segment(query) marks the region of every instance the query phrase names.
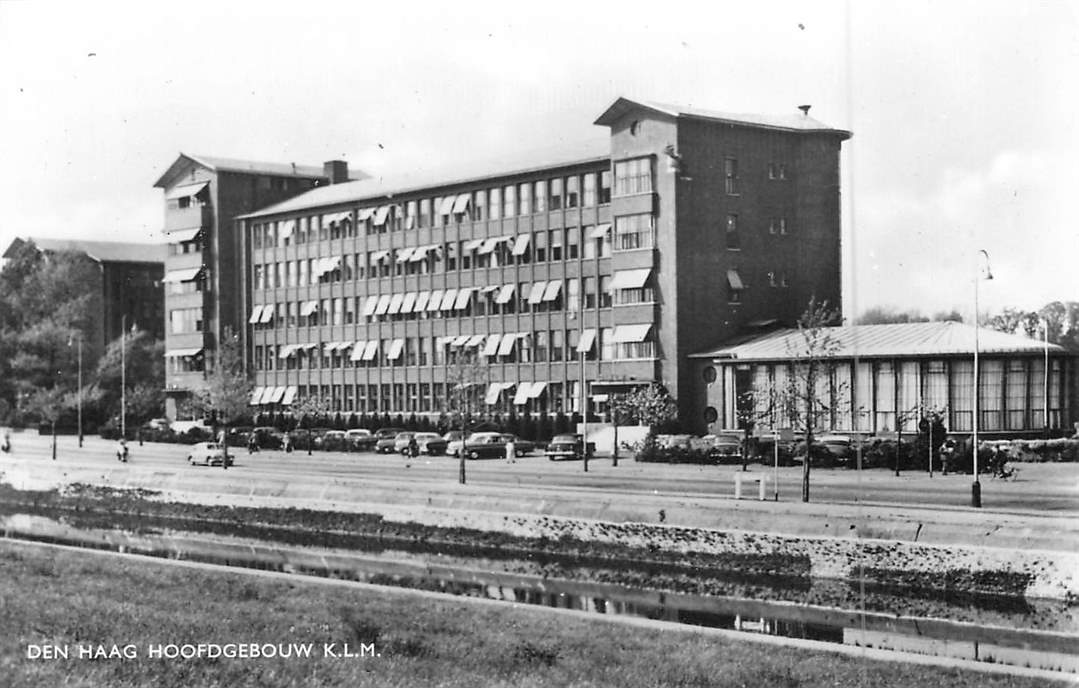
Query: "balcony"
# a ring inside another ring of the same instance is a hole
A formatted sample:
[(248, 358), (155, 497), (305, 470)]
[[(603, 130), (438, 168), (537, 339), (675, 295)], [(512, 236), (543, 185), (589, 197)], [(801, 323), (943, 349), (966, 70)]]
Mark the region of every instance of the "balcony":
[(169, 232), (187, 229), (200, 229), (210, 227), (212, 223), (212, 209), (205, 205), (195, 205), (185, 208), (171, 208), (166, 210), (165, 221), (165, 231)]

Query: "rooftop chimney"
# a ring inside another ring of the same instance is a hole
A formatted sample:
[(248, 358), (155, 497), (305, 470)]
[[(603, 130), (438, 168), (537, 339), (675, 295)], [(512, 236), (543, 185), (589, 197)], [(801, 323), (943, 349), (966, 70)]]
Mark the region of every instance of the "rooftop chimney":
[(323, 168), (324, 170), (324, 176), (328, 178), (330, 184), (336, 184), (346, 182), (349, 180), (348, 162), (340, 160), (325, 161)]
[(808, 105), (802, 105), (798, 106), (798, 109), (802, 111), (803, 115), (804, 116), (808, 116), (810, 110), (812, 106), (807, 104)]

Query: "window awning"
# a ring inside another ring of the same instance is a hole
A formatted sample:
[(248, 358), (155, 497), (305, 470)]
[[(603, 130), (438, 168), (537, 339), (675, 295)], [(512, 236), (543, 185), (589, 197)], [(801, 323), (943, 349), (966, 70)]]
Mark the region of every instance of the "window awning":
[[(412, 249), (408, 257), (409, 262), (417, 262), (423, 260), (427, 257), (427, 252), (433, 247), (429, 246), (420, 246)], [(397, 260), (401, 260), (400, 255)]]
[(262, 313), (260, 324), (265, 324), (269, 323), (273, 320), (274, 314), (274, 304), (265, 304)]
[(379, 250), (371, 253), (369, 260), (372, 265), (376, 264), (387, 258), (389, 255), (389, 250)]
[(531, 382), (522, 382), (518, 384), (516, 392), (514, 396), (513, 403), (516, 405), (522, 405), (526, 404), (529, 398), (529, 394), (531, 389)]
[(366, 317), (374, 315), (379, 301), (379, 295), (372, 295), (367, 298), (364, 305), (362, 313)]
[(256, 305), (252, 310), (247, 324), (256, 324), (261, 322), (261, 320), (263, 309), (267, 306), (261, 305)]
[(484, 243), (485, 239), (472, 239), (464, 242), (462, 246), (462, 251), (466, 253), (474, 251), (478, 248)]
[(456, 347), (466, 345), (470, 338), (469, 334), (455, 336), (450, 343), (451, 346)]
[(612, 337), (612, 342), (617, 343), (628, 343), (641, 342), (645, 341), (652, 326), (651, 324), (616, 325)]
[(270, 396), (268, 400), (264, 398), (263, 403), (276, 403), (280, 402), (285, 395), (287, 387), (283, 386), (278, 386), (273, 389), (273, 392)]
[(357, 222), (363, 222), (370, 218), (374, 213), (376, 209), (374, 208), (363, 208), (357, 211)]
[(426, 308), (427, 312), (434, 312), (440, 309), (442, 297), (444, 292), (440, 289), (436, 289), (431, 291), (429, 298), (429, 301)]
[(370, 361), (374, 359), (377, 353), (379, 344), (378, 340), (371, 340), (366, 342), (366, 344), (363, 355), (363, 361)]
[(295, 231), (297, 223), (295, 219), (280, 221), (278, 232), (279, 238), (285, 238), (290, 236)]
[(466, 308), (470, 302), (473, 290), (472, 288), (461, 288), (458, 292), (454, 305), (454, 310), (462, 310)]
[(487, 338), (486, 342), (482, 351), (482, 356), (492, 356), (497, 355), (501, 334), (490, 334)]
[(502, 382), (495, 382), (489, 384), (485, 397), (485, 403), (490, 404), (496, 404), (503, 391), (514, 387), (515, 383), (510, 382), (506, 383)]
[(315, 278), (319, 277), (338, 268), (342, 259), (339, 255), (335, 257), (319, 258), (315, 266)]
[(327, 226), (349, 220), (351, 215), (350, 211), (343, 211), (341, 212), (328, 214), (323, 216), (322, 221)]
[(608, 287), (610, 290), (623, 289), (638, 289), (644, 287), (651, 274), (651, 268), (640, 268), (642, 269), (624, 270), (620, 270), (615, 272)]
[(498, 351), (498, 355), (501, 356), (509, 355), (513, 350), (518, 334), (514, 333), (504, 333)]
[(597, 330), (590, 328), (582, 330), (580, 336), (576, 349), (577, 352), (581, 352), (588, 353), (593, 347)]
[(587, 238), (590, 239), (601, 239), (607, 236), (611, 226), (611, 223), (604, 223), (596, 226), (589, 232)]
[(454, 309), (457, 293), (457, 289), (446, 289), (443, 295), (440, 309), (443, 311), (449, 311)]
[(396, 293), (392, 295), (387, 311), (387, 314), (393, 315), (399, 313), (404, 299), (404, 293)]
[(415, 306), (417, 296), (416, 292), (406, 292), (401, 307), (400, 312), (405, 314), (412, 313)]
[(404, 262), (408, 262), (411, 257), (416, 249), (411, 247), (406, 247), (397, 250), (396, 257), (396, 262), (400, 263)]
[(548, 283), (544, 292), (543, 299), (545, 301), (551, 301), (556, 299), (559, 295), (562, 284), (562, 280), (553, 280)]
[(200, 354), (204, 350), (201, 348), (189, 348), (185, 349), (177, 349), (166, 351), (166, 357), (175, 358), (183, 358), (192, 357)]
[(188, 242), (193, 241), (204, 231), (201, 227), (196, 229), (189, 229), (168, 233), (166, 236), (168, 243), (173, 244)]
[(354, 343), (350, 357), (350, 361), (358, 361), (362, 360), (365, 351), (366, 341), (364, 340), (358, 340)]
[(530, 240), (531, 234), (522, 234), (517, 236), (512, 249), (512, 254), (515, 256), (523, 255), (527, 250)]
[(431, 291), (422, 291), (417, 294), (414, 308), (414, 312), (419, 313), (426, 310), (431, 295)]
[(387, 313), (392, 297), (390, 294), (382, 294), (379, 298), (375, 311), (375, 315), (382, 315)]
[(387, 360), (397, 360), (401, 355), (404, 345), (404, 338), (397, 338), (392, 340), (392, 341), (387, 352)]
[(310, 300), (303, 303), (300, 309), (299, 316), (309, 316), (318, 311), (319, 305), (317, 300)]
[(447, 196), (442, 198), (438, 210), (438, 215), (448, 215), (452, 213), (455, 206), (457, 196)]
[(273, 395), (275, 387), (271, 385), (264, 388), (262, 394), (255, 402), (259, 405), (270, 404), (270, 399)]
[(548, 383), (546, 382), (533, 382), (531, 388), (529, 392), (529, 398), (534, 399), (540, 397), (543, 393)]
[(497, 298), (495, 303), (502, 304), (508, 303), (512, 299), (515, 288), (515, 284), (507, 284), (502, 286)]
[(485, 240), (479, 248), (477, 252), (480, 254), (488, 254), (494, 251), (498, 244), (503, 241), (503, 237), (493, 237)]
[(298, 387), (294, 385), (287, 387), (281, 400), (282, 405), (291, 405), (296, 397), (298, 391)]
[(390, 206), (386, 205), (385, 206), (381, 206), (376, 209), (373, 215), (373, 223), (376, 227), (385, 224), (389, 214)]
[(166, 200), (172, 200), (187, 197), (195, 196), (208, 186), (209, 182), (201, 182), (199, 183), (178, 186), (166, 192)]
[(193, 281), (199, 277), (203, 270), (202, 266), (197, 267), (170, 271), (164, 276), (163, 283), (180, 283)]
[(278, 358), (285, 359), (291, 356), (294, 351), (298, 348), (298, 345), (292, 344), (284, 344), (286, 345), (281, 345), (278, 351)]
[(542, 302), (547, 285), (547, 281), (533, 282), (528, 300), (528, 303), (533, 304), (538, 304)]
[(485, 286), (479, 291), (484, 294), (488, 294), (499, 291), (502, 287), (499, 285), (493, 285), (489, 286)]
[(731, 289), (740, 290), (744, 289), (744, 284), (738, 272), (734, 269), (729, 269), (727, 272), (727, 280)]
[(481, 334), (475, 334), (470, 337), (467, 342), (465, 346), (471, 347), (475, 347), (480, 345), (487, 339), (487, 335)]
[(467, 193), (463, 193), (458, 195), (455, 199), (453, 204), (452, 211), (455, 214), (466, 212), (471, 202), (471, 194)]
[(259, 386), (254, 389), (251, 393), (249, 403), (250, 406), (258, 406), (261, 402), (261, 398), (265, 390), (265, 387)]

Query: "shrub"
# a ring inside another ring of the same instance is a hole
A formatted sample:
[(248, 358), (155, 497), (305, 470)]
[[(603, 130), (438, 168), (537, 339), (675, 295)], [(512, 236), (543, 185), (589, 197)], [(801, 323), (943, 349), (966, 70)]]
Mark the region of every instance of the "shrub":
[(649, 435), (645, 440), (628, 446), (634, 454), (634, 460), (638, 462), (690, 464), (713, 464), (717, 462), (710, 456), (708, 449), (693, 449), (683, 446), (661, 446), (653, 435)]

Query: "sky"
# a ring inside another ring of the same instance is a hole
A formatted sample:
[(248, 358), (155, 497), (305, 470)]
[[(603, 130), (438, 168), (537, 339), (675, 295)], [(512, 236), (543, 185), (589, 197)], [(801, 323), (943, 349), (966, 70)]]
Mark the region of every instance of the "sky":
[(482, 160), (594, 138), (604, 132), (591, 123), (619, 96), (735, 112), (783, 114), (810, 103), (814, 118), (855, 133), (842, 154), (844, 312), (850, 317), (876, 305), (931, 314), (954, 308), (970, 315), (981, 250), (988, 252), (993, 280), (977, 283), (982, 309), (1036, 308), (1052, 300), (1079, 300), (1079, 226), (1068, 202), (1076, 194), (1079, 147), (1074, 81), (1079, 71), (1079, 2), (969, 1), (636, 2), (420, 2), (368, 3), (302, 2), (65, 3), (0, 0), (0, 249), (19, 235), (161, 242), (164, 210), (162, 191), (151, 186), (180, 153), (317, 165), (336, 157), (374, 175), (452, 168), (463, 159)]

